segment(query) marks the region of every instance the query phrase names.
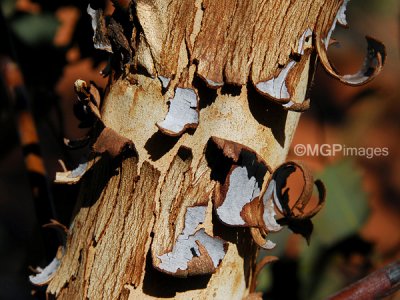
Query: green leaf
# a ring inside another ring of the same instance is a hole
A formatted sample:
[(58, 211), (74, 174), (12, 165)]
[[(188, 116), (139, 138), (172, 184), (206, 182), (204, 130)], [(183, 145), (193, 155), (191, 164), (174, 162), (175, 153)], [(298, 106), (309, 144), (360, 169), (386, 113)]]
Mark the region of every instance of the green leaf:
[(0, 3), (3, 14), (5, 18), (8, 18), (12, 16), (15, 10), (16, 2), (15, 0), (0, 0)]
[[(316, 177), (322, 180), (326, 186), (327, 196), (325, 207), (312, 219), (314, 226), (314, 231), (311, 237), (310, 247), (304, 246), (300, 260), (300, 268), (299, 272), (302, 290), (302, 298), (307, 300), (322, 299), (321, 296), (339, 289), (343, 281), (338, 278), (339, 274), (336, 268), (335, 260), (328, 262), (328, 267), (325, 271), (318, 274), (314, 274), (316, 264), (322, 253), (345, 238), (357, 233), (365, 221), (369, 211), (367, 201), (367, 196), (363, 189), (361, 173), (357, 168), (355, 162), (350, 159), (345, 159), (327, 167), (323, 172)], [(312, 284), (316, 282), (320, 283), (316, 287)], [(318, 282), (316, 276), (318, 276)]]
[(42, 44), (52, 44), (55, 35), (59, 25), (59, 22), (55, 16), (49, 13), (43, 13), (39, 14), (29, 14), (19, 17), (12, 21), (11, 26), (12, 30), (17, 36), (21, 40), (28, 45), (32, 46), (36, 46)]
[(363, 189), (361, 175), (354, 162), (350, 159), (346, 159), (328, 167), (318, 176), (325, 184), (327, 192), (327, 197), (325, 207), (313, 218), (314, 228), (312, 239), (318, 239), (322, 245), (329, 246), (350, 235), (358, 231), (364, 222), (368, 214), (367, 196)]

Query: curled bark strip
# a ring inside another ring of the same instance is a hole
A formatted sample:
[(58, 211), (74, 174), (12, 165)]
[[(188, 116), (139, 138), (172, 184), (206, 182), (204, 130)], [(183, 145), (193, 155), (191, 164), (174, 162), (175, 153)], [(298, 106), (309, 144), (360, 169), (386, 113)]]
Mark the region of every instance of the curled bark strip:
[(69, 140), (71, 139), (64, 138), (64, 144), (70, 149), (78, 149), (86, 147), (89, 143), (90, 141), (90, 137), (88, 136), (84, 136), (84, 137), (74, 140)]
[(237, 163), (240, 157), (241, 151), (245, 151), (253, 153), (256, 157), (257, 163), (263, 164), (267, 168), (268, 172), (272, 173), (272, 170), (267, 164), (262, 157), (258, 155), (255, 151), (248, 147), (239, 143), (212, 136), (209, 141), (209, 143), (211, 143), (215, 145), (221, 152), (222, 150), (223, 155), (233, 160), (233, 162)]
[(57, 172), (56, 175), (54, 182), (56, 183), (65, 184), (76, 184), (82, 178), (85, 173), (89, 171), (94, 164), (98, 161), (100, 157), (98, 155), (97, 157), (89, 158), (83, 158), (82, 162), (74, 169), (61, 172)]
[(35, 270), (37, 274), (28, 276), (31, 283), (37, 286), (41, 286), (46, 285), (51, 281), (59, 267), (61, 263), (61, 260), (64, 255), (67, 238), (69, 232), (66, 226), (55, 220), (51, 219), (49, 224), (42, 225), (43, 227), (56, 229), (61, 235), (62, 245), (58, 247), (58, 249), (55, 258), (44, 268), (37, 267)]
[[(311, 198), (313, 191), (313, 177), (309, 169), (305, 167), (302, 163), (294, 161), (290, 161), (283, 164), (276, 169), (273, 174), (271, 178), (275, 183), (276, 186), (274, 190), (273, 198), (275, 203), (277, 207), (283, 215), (288, 216), (295, 217), (299, 217), (304, 215), (304, 210), (308, 203)], [(284, 190), (286, 186), (288, 177), (294, 172), (296, 171), (297, 168), (301, 171), (304, 183), (301, 193), (298, 199), (292, 208), (289, 207), (288, 189)], [(294, 212), (297, 211), (298, 213)]]
[(310, 107), (310, 99), (307, 99), (303, 101), (305, 102), (299, 103), (297, 103), (290, 100), (288, 103), (282, 105), (282, 107), (286, 110), (288, 110), (298, 112), (303, 112), (309, 109)]
[[(223, 223), (229, 226), (239, 226), (250, 227), (253, 239), (259, 246), (265, 249), (272, 249), (276, 245), (265, 237), (270, 232), (276, 232), (282, 229), (282, 225), (288, 225), (293, 232), (302, 234), (309, 241), (313, 226), (310, 220), (323, 206), (325, 199), (325, 188), (321, 181), (315, 181), (319, 196), (318, 202), (314, 208), (306, 210), (312, 196), (314, 183), (313, 177), (310, 171), (299, 162), (290, 161), (280, 165), (273, 173), (254, 151), (237, 143), (212, 136), (207, 147), (214, 145), (222, 154), (225, 159), (231, 160), (229, 169), (225, 166), (214, 166), (227, 169), (227, 173), (216, 186), (213, 197), (216, 214)], [(293, 205), (289, 206), (289, 195), (287, 185), (287, 179), (295, 170), (300, 170), (304, 181), (302, 190), (300, 195)], [(263, 182), (267, 170), (272, 174), (265, 186)], [(276, 209), (285, 217), (277, 222), (276, 218)], [(223, 160), (223, 158), (216, 158), (216, 160)], [(261, 192), (263, 185), (265, 190)]]
[(268, 186), (267, 189), (262, 197), (263, 201), (263, 217), (262, 215), (263, 226), (264, 230), (268, 232), (273, 231), (279, 231), (282, 227), (276, 222), (275, 217), (276, 214), (273, 199), (276, 187), (275, 182), (271, 182)]
[[(246, 204), (250, 203), (255, 197), (259, 196), (261, 189), (263, 177), (258, 174), (260, 171), (258, 167), (251, 165), (252, 161), (252, 157), (248, 157), (249, 163), (245, 162), (242, 166), (233, 166), (223, 187), (222, 186), (222, 191), (225, 196), (220, 203), (222, 203), (216, 210), (217, 214), (222, 222), (228, 225), (235, 226), (248, 226), (248, 224), (241, 213)], [(247, 156), (247, 154), (243, 155)]]
[[(85, 113), (92, 113), (97, 119), (101, 119), (100, 106), (101, 98), (100, 93), (96, 85), (92, 82), (88, 85), (85, 81), (81, 80), (76, 80), (74, 84), (75, 91), (78, 97), (78, 102), (82, 105), (84, 110), (89, 110)], [(81, 116), (77, 116), (78, 118)]]
[(43, 269), (39, 267), (38, 267), (34, 270), (37, 271), (37, 275), (31, 275), (30, 274), (29, 279), (31, 283), (37, 286), (43, 286), (48, 284), (53, 278), (61, 263), (61, 260), (63, 256), (65, 251), (63, 246), (59, 246), (56, 257)]
[(263, 204), (259, 197), (256, 197), (250, 202), (244, 205), (240, 213), (241, 218), (245, 221), (248, 226), (253, 227), (265, 227), (263, 226), (264, 224), (262, 219), (263, 217)]
[(262, 248), (266, 250), (270, 250), (274, 248), (276, 245), (275, 243), (270, 240), (266, 239), (263, 235), (260, 228), (251, 227), (250, 230), (252, 237), (255, 243)]
[(252, 293), (243, 298), (243, 300), (261, 300), (263, 299), (262, 294), (261, 292), (256, 292)]
[(90, 16), (92, 20), (91, 22), (92, 28), (94, 32), (93, 38), (94, 46), (97, 49), (106, 51), (112, 53), (112, 49), (111, 44), (107, 35), (106, 21), (102, 9), (92, 9), (89, 3), (87, 10), (87, 12)]
[(111, 15), (108, 20), (107, 29), (107, 36), (111, 44), (111, 48), (113, 49), (114, 55), (121, 54), (122, 60), (119, 67), (123, 70), (123, 65), (131, 62), (132, 54), (132, 50), (129, 42), (127, 38), (124, 33), (124, 29), (121, 23), (112, 17)]
[(361, 85), (367, 83), (377, 76), (382, 69), (385, 62), (386, 54), (385, 46), (379, 41), (371, 37), (366, 36), (367, 43), (368, 45), (367, 50), (367, 54), (365, 58), (364, 62), (360, 70), (354, 74), (348, 75), (340, 75), (336, 70), (329, 60), (327, 53), (327, 49), (323, 39), (317, 35), (316, 40), (316, 48), (320, 61), (327, 72), (329, 74), (340, 81), (348, 85), (355, 86)]
[(101, 132), (94, 143), (92, 147), (93, 151), (98, 154), (108, 153), (113, 159), (118, 156), (127, 150), (133, 151), (136, 153), (135, 147), (132, 141), (122, 136), (112, 129), (107, 127), (101, 131)]
[(313, 183), (316, 185), (318, 192), (318, 202), (316, 206), (308, 212), (302, 215), (299, 219), (309, 219), (316, 215), (322, 208), (324, 204), (326, 196), (326, 190), (325, 186), (321, 180), (317, 180)]
[[(92, 81), (90, 81), (89, 90), (90, 97), (90, 101), (94, 104), (97, 109), (100, 109), (101, 101), (101, 97), (99, 89), (96, 84)], [(100, 113), (99, 114), (100, 116)]]
[(72, 140), (64, 139), (64, 143), (70, 148), (75, 149), (89, 146), (90, 152), (82, 160), (78, 167), (70, 171), (66, 170), (56, 173), (55, 183), (60, 183), (73, 184), (77, 183), (90, 168), (100, 159), (100, 155), (107, 153), (111, 158), (115, 158), (121, 155), (127, 151), (137, 154), (135, 147), (132, 141), (124, 137), (109, 127), (106, 127), (101, 119), (100, 107), (101, 103), (101, 95), (96, 85), (92, 82), (88, 85), (84, 80), (77, 80), (74, 85), (78, 100), (74, 109), (76, 117), (85, 125), (80, 127), (90, 127), (88, 134), (84, 137), (77, 140)]
[(250, 284), (249, 293), (251, 294), (255, 292), (257, 282), (257, 278), (260, 272), (266, 265), (274, 262), (278, 260), (278, 257), (272, 256), (265, 256), (257, 265)]
[(60, 234), (62, 238), (63, 245), (67, 244), (66, 243), (66, 240), (69, 233), (69, 231), (67, 227), (56, 220), (52, 219), (51, 218), (50, 223), (43, 225), (44, 228), (52, 228), (58, 231)]
[[(305, 166), (298, 162), (290, 161), (279, 166), (272, 175), (268, 187), (269, 190), (272, 184), (272, 191), (271, 196), (277, 208), (284, 217), (277, 222), (281, 225), (286, 225), (295, 233), (300, 233), (309, 243), (311, 234), (313, 230), (313, 225), (310, 219), (321, 210), (325, 201), (325, 188), (323, 184), (320, 180), (313, 181), (313, 177), (310, 172)], [(288, 178), (297, 168), (302, 172), (304, 183), (301, 193), (295, 204), (289, 207), (289, 201), (288, 188), (286, 188)], [(313, 185), (316, 185), (318, 192), (318, 203), (311, 209), (306, 209), (313, 193)]]
[(78, 182), (82, 178), (84, 174), (90, 170), (103, 154), (107, 153), (113, 159), (124, 154), (124, 153), (129, 152), (133, 153), (137, 155), (136, 149), (132, 141), (115, 132), (112, 128), (104, 127), (97, 136), (88, 138), (91, 145), (91, 151), (87, 157), (83, 157), (81, 162), (75, 169), (56, 173), (55, 183), (74, 184)]

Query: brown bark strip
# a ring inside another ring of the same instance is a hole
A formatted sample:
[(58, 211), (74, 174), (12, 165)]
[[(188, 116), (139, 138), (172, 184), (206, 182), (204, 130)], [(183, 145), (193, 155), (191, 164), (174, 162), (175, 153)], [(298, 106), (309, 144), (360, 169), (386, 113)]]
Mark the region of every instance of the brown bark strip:
[(180, 1), (170, 1), (168, 2), (160, 0), (140, 1), (136, 1), (136, 13), (143, 30), (145, 39), (150, 48), (153, 59), (159, 75), (163, 76), (170, 79), (174, 78), (178, 71), (177, 70), (182, 48), (186, 53), (186, 42), (189, 38), (193, 28), (194, 20), (196, 9), (194, 0)]
[[(68, 286), (68, 290), (75, 295), (84, 295), (92, 299), (117, 299), (123, 291), (125, 284), (138, 285), (142, 279), (146, 258), (146, 252), (150, 245), (150, 235), (153, 219), (155, 188), (158, 182), (159, 172), (146, 162), (142, 165), (139, 178), (137, 172), (137, 158), (129, 158), (124, 161), (119, 169), (120, 175), (111, 177), (110, 181), (102, 190), (98, 190), (95, 194), (102, 191), (100, 198), (95, 195), (91, 195), (93, 184), (101, 189), (101, 183), (109, 172), (105, 169), (107, 162), (95, 169), (92, 178), (88, 178), (83, 184), (83, 190), (81, 194), (82, 207), (72, 226), (74, 233), (69, 237), (66, 249), (65, 258), (58, 271), (61, 276), (51, 282), (47, 291), (57, 294), (62, 298), (64, 287)], [(82, 276), (85, 281), (74, 281), (73, 278)], [(136, 220), (141, 220), (141, 226), (137, 227)], [(130, 233), (125, 235), (120, 234), (121, 230)], [(90, 278), (97, 278), (91, 281)]]
[[(325, 28), (330, 27), (335, 17), (334, 12), (327, 19), (321, 11), (336, 12), (342, 1), (294, 1), (290, 2), (274, 1), (232, 1), (228, 0), (218, 1), (204, 0), (202, 4), (203, 12), (200, 29), (193, 45), (189, 43), (190, 60), (198, 63), (198, 74), (205, 79), (210, 87), (218, 87), (225, 82), (240, 85), (246, 84), (249, 74), (255, 84), (272, 78), (279, 65), (284, 67), (290, 60), (289, 56), (298, 45), (299, 39), (303, 33), (308, 28), (320, 35)], [(170, 78), (177, 74), (177, 64), (181, 46), (188, 38), (195, 23), (195, 14), (196, 10), (194, 1), (170, 1), (167, 11), (164, 2), (158, 1), (137, 1), (137, 14), (153, 55), (156, 59), (156, 67), (160, 75)], [(186, 26), (176, 28), (177, 21)], [(151, 33), (150, 28), (157, 30), (157, 34)], [(270, 42), (280, 40), (280, 43)], [(174, 32), (173, 39), (170, 32)]]

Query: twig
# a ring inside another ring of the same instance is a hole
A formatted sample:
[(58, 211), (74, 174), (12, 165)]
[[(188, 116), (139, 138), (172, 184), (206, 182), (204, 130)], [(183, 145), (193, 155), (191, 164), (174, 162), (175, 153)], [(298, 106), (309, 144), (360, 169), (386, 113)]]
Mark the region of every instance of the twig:
[(328, 298), (328, 300), (357, 300), (361, 299), (365, 300), (380, 299), (384, 297), (388, 296), (396, 291), (400, 288), (400, 260), (390, 264), (385, 267), (378, 270), (363, 278), (351, 285), (345, 288), (334, 295)]

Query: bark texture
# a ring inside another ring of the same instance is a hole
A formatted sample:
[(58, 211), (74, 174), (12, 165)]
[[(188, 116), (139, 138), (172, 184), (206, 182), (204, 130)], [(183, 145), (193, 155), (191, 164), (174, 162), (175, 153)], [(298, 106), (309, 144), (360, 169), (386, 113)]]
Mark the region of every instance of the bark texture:
[[(258, 248), (251, 238), (249, 227), (224, 225), (215, 212), (216, 193), (237, 180), (237, 191), (243, 191), (254, 181), (249, 194), (257, 198), (265, 189), (270, 172), (285, 160), (300, 114), (286, 109), (302, 108), (316, 56), (313, 42), (316, 36), (328, 38), (343, 2), (335, 0), (260, 1), (208, 0), (169, 1), (159, 0), (138, 0), (119, 8), (118, 13), (105, 23), (101, 11), (93, 6), (88, 11), (94, 17), (95, 46), (112, 52), (110, 81), (101, 106), (101, 121), (105, 127), (132, 141), (136, 149), (123, 157), (102, 154), (83, 178), (78, 207), (70, 228), (64, 256), (47, 290), (49, 294), (61, 299), (145, 299), (164, 298), (187, 299), (241, 299), (248, 294)], [(227, 141), (235, 153), (220, 156), (209, 141), (213, 137)], [(249, 171), (261, 158), (267, 166), (261, 179)], [(248, 151), (256, 156), (238, 156)], [(246, 169), (248, 176), (239, 176)], [(97, 149), (106, 149), (98, 144)]]

